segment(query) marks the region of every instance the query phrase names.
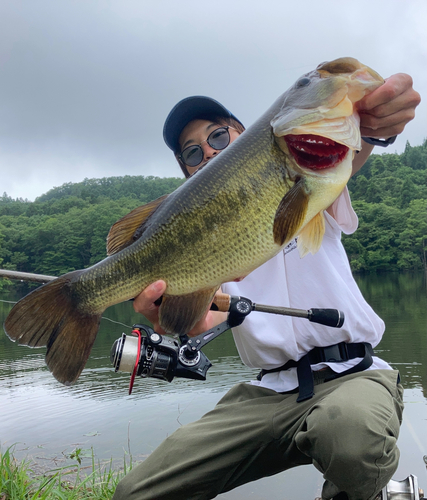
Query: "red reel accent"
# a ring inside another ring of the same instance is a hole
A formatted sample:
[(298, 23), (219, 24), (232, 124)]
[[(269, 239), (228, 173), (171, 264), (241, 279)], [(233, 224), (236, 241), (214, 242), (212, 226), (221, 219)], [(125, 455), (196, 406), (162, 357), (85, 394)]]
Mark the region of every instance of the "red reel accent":
[(141, 331), (138, 329), (134, 329), (131, 333), (136, 336), (138, 336), (138, 346), (137, 355), (134, 368), (131, 377), (129, 387), (129, 395), (131, 395), (135, 378), (139, 361), (140, 357), (141, 347)]

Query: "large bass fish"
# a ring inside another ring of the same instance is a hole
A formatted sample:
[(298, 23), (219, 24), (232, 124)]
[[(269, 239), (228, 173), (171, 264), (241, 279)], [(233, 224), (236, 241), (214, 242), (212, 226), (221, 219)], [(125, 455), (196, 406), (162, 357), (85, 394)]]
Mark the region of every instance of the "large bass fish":
[(113, 226), (107, 240), (108, 257), (92, 267), (68, 273), (30, 293), (14, 306), (5, 322), (5, 331), (12, 340), (33, 347), (47, 346), (46, 362), (55, 377), (66, 385), (77, 380), (88, 358), (97, 333), (102, 312), (109, 306), (133, 298), (152, 282), (162, 278), (168, 285), (159, 311), (161, 325), (167, 333), (187, 333), (202, 316), (220, 285), (246, 275), (278, 253), (296, 235), (301, 253), (316, 252), (320, 246), (324, 231), (324, 211), (339, 196), (351, 175), (353, 155), (361, 146), (359, 121), (354, 104), (383, 83), (383, 79), (374, 71), (352, 58), (342, 58), (321, 64), (313, 71), (303, 76), (273, 104), (267, 112), (225, 150), (170, 195), (133, 211)]

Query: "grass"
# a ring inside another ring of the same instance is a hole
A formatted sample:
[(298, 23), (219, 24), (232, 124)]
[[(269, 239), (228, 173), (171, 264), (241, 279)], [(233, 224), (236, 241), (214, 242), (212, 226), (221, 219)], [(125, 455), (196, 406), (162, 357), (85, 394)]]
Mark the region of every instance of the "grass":
[(132, 468), (132, 459), (127, 464), (125, 456), (123, 470), (114, 470), (111, 462), (106, 466), (96, 463), (93, 450), (91, 454), (92, 464), (88, 467), (81, 467), (81, 449), (77, 449), (68, 457), (77, 461), (76, 465), (47, 470), (41, 473), (34, 471), (34, 464), (27, 460), (17, 461), (14, 455), (14, 446), (10, 446), (5, 452), (0, 451), (0, 500), (81, 500), (85, 499), (98, 500), (110, 500), (120, 479)]

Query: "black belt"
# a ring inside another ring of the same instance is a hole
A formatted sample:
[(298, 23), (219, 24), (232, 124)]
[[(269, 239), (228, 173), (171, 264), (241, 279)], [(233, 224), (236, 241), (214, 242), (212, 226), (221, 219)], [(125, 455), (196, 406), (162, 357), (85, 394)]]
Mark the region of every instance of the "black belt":
[(340, 373), (335, 373), (324, 381), (328, 381), (346, 375), (366, 370), (372, 365), (373, 361), (372, 356), (374, 355), (372, 345), (366, 342), (358, 343), (350, 343), (343, 342), (325, 347), (315, 347), (305, 355), (298, 361), (291, 360), (280, 367), (269, 370), (261, 370), (257, 380), (261, 380), (264, 375), (296, 367), (299, 385), (299, 396), (296, 402), (300, 402), (311, 398), (314, 394), (314, 386), (313, 373), (310, 366), (324, 362), (344, 362), (356, 358), (363, 358), (362, 361), (353, 367)]

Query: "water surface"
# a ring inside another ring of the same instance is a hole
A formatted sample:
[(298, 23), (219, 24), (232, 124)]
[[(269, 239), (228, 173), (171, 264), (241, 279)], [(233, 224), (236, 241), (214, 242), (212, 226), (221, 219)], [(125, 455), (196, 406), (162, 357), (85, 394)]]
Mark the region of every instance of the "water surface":
[[(142, 460), (154, 450), (161, 441), (180, 426), (197, 419), (213, 407), (231, 386), (238, 382), (252, 380), (257, 372), (244, 366), (238, 356), (231, 334), (227, 332), (203, 349), (213, 365), (205, 382), (177, 379), (170, 383), (149, 379), (136, 379), (132, 396), (128, 395), (129, 375), (113, 372), (109, 357), (111, 345), (123, 332), (130, 334), (130, 325), (141, 322), (141, 317), (135, 314), (129, 302), (109, 308), (106, 312), (89, 361), (78, 382), (72, 387), (64, 387), (53, 378), (44, 363), (44, 349), (32, 349), (14, 344), (2, 333), (0, 339), (0, 442), (3, 449), (16, 442), (17, 457), (28, 456), (49, 467), (72, 462), (68, 457), (77, 447), (87, 455), (92, 447), (99, 460), (113, 459), (118, 467), (130, 453), (134, 461)], [(387, 330), (383, 340), (376, 351), (378, 355), (400, 370), (405, 390), (405, 412), (399, 443), (402, 458), (395, 479), (401, 480), (411, 473), (417, 475), (421, 486), (427, 489), (427, 476), (422, 457), (427, 454), (427, 339), (426, 314), (427, 308), (425, 282), (422, 275), (403, 274), (364, 275), (357, 278), (360, 287), (367, 300), (386, 322)], [(256, 500), (306, 497), (312, 499), (320, 494), (322, 476), (311, 466), (306, 466), (243, 486), (219, 497), (229, 500), (251, 499)], [(0, 301), (0, 319), (2, 323), (13, 304)], [(2, 295), (1, 300), (14, 302), (19, 296)]]

